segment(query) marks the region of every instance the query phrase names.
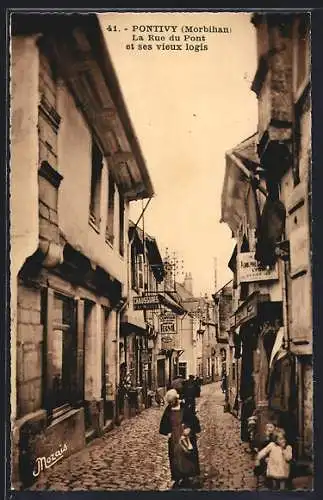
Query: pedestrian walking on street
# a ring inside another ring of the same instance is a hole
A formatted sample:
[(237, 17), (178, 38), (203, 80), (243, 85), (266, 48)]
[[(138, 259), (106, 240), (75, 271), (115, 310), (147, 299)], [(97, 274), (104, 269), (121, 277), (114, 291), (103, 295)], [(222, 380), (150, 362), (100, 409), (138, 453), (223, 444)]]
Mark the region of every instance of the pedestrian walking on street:
[(287, 444), (284, 429), (277, 428), (274, 433), (273, 437), (273, 441), (269, 443), (266, 447), (259, 451), (256, 460), (256, 466), (260, 464), (260, 462), (263, 458), (268, 457), (266, 473), (267, 478), (270, 480), (272, 489), (277, 490), (285, 490), (290, 476), (290, 464), (292, 460), (292, 447)]
[(221, 385), (221, 389), (224, 394), (226, 393), (227, 389), (227, 375), (225, 371), (224, 371), (222, 375)]
[(194, 413), (196, 412), (196, 397), (199, 397), (200, 392), (200, 388), (196, 382), (195, 379), (194, 375), (190, 375), (188, 380), (184, 382), (183, 389), (183, 396), (185, 405), (191, 408)]
[(191, 408), (180, 402), (179, 395), (175, 389), (172, 389), (167, 392), (165, 397), (167, 404), (160, 422), (160, 426), (159, 430), (160, 434), (168, 436), (168, 452), (171, 475), (174, 484), (174, 488), (185, 485), (189, 483), (190, 478), (195, 478), (200, 475), (200, 469), (196, 434), (201, 431), (200, 423), (197, 417)]

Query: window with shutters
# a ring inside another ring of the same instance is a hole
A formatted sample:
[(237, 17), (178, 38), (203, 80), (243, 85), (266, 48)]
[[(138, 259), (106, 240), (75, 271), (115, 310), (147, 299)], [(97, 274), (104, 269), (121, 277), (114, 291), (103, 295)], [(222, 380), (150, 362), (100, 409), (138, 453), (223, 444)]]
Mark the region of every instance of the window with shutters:
[(140, 292), (144, 290), (144, 255), (142, 254), (138, 254), (137, 257), (137, 286)]
[(108, 176), (108, 199), (107, 216), (106, 237), (106, 241), (113, 245), (114, 241), (114, 221), (115, 199), (115, 183), (114, 179), (110, 170), (109, 169)]
[(91, 184), (90, 203), (90, 207), (89, 222), (93, 225), (99, 231), (101, 218), (100, 219), (101, 205), (101, 181), (102, 177), (103, 157), (102, 153), (95, 140), (92, 138), (91, 165)]
[(124, 216), (125, 207), (124, 198), (121, 192), (119, 190), (119, 252), (121, 256), (124, 256)]

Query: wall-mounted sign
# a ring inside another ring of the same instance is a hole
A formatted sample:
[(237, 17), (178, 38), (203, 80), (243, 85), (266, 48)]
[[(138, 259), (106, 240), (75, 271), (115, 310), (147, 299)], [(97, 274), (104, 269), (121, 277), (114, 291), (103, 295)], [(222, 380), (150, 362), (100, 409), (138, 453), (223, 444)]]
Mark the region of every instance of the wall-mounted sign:
[(249, 320), (252, 319), (257, 316), (257, 302), (256, 302), (249, 304), (245, 304), (240, 310), (236, 312), (236, 324), (239, 324)]
[(159, 297), (158, 294), (151, 294), (153, 295), (141, 296), (134, 296), (133, 299), (133, 306), (134, 310), (148, 310), (159, 309), (160, 305)]
[(266, 269), (262, 269), (259, 265), (255, 258), (255, 252), (243, 252), (238, 255), (237, 260), (238, 266), (238, 270), (240, 282), (254, 282), (259, 281), (278, 280), (278, 268), (277, 263), (274, 268)]

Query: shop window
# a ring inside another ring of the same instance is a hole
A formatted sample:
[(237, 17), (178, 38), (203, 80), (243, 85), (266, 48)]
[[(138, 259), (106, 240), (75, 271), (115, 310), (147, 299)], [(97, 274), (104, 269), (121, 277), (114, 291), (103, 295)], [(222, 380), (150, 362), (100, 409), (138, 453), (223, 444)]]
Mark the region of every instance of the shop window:
[(165, 366), (165, 360), (163, 359), (161, 360), (157, 360), (157, 383), (158, 387), (163, 387), (166, 385)]
[[(79, 361), (77, 356), (78, 334), (77, 324), (75, 320), (78, 316), (76, 314), (76, 302), (71, 298), (55, 292), (48, 288), (44, 294), (44, 303), (42, 308), (46, 332), (46, 348), (45, 353), (46, 363), (46, 379), (45, 406), (53, 417), (58, 415), (71, 405), (77, 402), (79, 398), (78, 375), (78, 370), (80, 370)], [(82, 332), (80, 328), (80, 336)]]
[(115, 182), (110, 169), (108, 172), (108, 200), (107, 213), (106, 236), (106, 241), (113, 245), (114, 241), (114, 222), (115, 200)]
[(95, 225), (96, 228), (99, 228), (100, 224), (101, 190), (102, 169), (103, 163), (103, 156), (99, 148), (94, 140), (92, 140), (92, 154), (91, 177), (91, 183), (90, 206), (90, 215), (89, 219), (91, 223)]
[(119, 252), (122, 257), (124, 254), (124, 220), (125, 214), (124, 216), (125, 207), (124, 198), (121, 192), (119, 190)]

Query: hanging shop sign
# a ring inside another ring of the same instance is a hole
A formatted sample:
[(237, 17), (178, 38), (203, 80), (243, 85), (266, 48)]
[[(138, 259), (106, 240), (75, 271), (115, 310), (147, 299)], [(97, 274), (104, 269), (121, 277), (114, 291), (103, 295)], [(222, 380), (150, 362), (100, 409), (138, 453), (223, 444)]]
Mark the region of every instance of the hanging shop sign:
[(133, 297), (133, 306), (134, 310), (150, 310), (159, 309), (160, 305), (160, 302), (158, 294), (150, 294), (152, 295), (141, 296), (137, 296)]
[(238, 269), (240, 282), (254, 282), (259, 281), (278, 280), (278, 268), (277, 263), (274, 268), (262, 269), (259, 264), (255, 258), (255, 252), (244, 252), (239, 254), (237, 259), (238, 265)]
[(164, 311), (160, 313), (159, 317), (160, 321), (164, 322), (168, 321), (172, 321), (176, 319), (176, 314), (173, 313), (168, 311)]
[(176, 319), (173, 320), (163, 321), (160, 322), (160, 333), (163, 334), (175, 334), (177, 333), (176, 324)]
[(174, 347), (175, 347), (175, 343), (174, 338), (172, 335), (163, 335), (161, 338), (161, 348), (164, 349), (168, 350)]

